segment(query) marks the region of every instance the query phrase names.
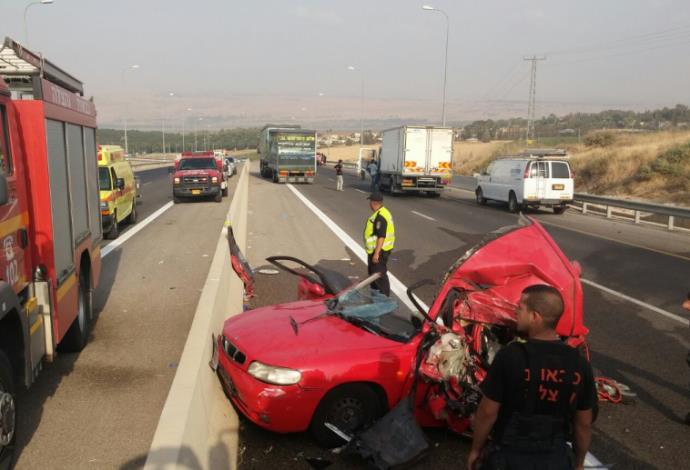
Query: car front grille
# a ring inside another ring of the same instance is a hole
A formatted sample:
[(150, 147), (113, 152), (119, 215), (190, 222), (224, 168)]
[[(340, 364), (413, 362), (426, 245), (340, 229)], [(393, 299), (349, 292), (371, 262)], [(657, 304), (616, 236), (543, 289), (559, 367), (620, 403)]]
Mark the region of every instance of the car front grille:
[(183, 177), (182, 182), (186, 184), (206, 184), (208, 181), (208, 177), (200, 177), (187, 176)]

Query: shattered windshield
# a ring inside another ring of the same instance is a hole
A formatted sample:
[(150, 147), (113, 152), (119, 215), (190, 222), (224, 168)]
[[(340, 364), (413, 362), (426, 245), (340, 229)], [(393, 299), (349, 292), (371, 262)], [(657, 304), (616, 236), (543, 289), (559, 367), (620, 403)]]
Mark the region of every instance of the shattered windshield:
[(334, 315), (371, 333), (401, 342), (408, 342), (419, 330), (421, 325), (413, 321), (410, 314), (401, 311), (399, 303), (395, 298), (387, 297), (367, 284), (346, 291), (337, 297), (327, 301), (329, 314)]

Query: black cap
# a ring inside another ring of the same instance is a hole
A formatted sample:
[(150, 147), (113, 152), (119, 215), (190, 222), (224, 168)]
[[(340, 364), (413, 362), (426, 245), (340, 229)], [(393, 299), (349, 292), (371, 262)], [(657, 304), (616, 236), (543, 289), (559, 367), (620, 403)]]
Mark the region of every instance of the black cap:
[(367, 197), (368, 200), (379, 202), (383, 202), (383, 196), (382, 194), (378, 192), (374, 192)]

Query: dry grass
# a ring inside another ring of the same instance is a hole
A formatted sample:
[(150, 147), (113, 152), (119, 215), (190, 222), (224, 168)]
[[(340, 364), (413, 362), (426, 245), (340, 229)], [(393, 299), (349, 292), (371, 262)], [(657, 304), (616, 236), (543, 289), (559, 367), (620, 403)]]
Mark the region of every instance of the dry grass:
[(488, 143), (478, 142), (454, 142), (453, 153), (453, 158), (454, 170), (457, 174), (470, 175), (486, 167), (490, 161), (499, 155), (509, 154), (519, 149), (519, 145), (512, 141), (493, 141)]
[(681, 173), (674, 175), (663, 174), (650, 170), (654, 163), (667, 150), (690, 142), (690, 132), (661, 132), (639, 135), (619, 134), (614, 144), (605, 148), (589, 148), (583, 145), (570, 146), (571, 164), (576, 173), (576, 191), (596, 194), (631, 197), (661, 202), (690, 203), (690, 188), (687, 183), (690, 182), (690, 162), (680, 169)]
[[(675, 165), (672, 172), (662, 173), (656, 170), (665, 151), (690, 143), (690, 132), (665, 132), (638, 134), (615, 133), (615, 143), (606, 147), (589, 147), (583, 144), (565, 145), (571, 156), (571, 165), (576, 173), (576, 191), (602, 195), (638, 198), (657, 202), (690, 205), (690, 157)], [(486, 143), (455, 142), (454, 160), (455, 170), (458, 174), (470, 175), (482, 169), (497, 156), (521, 151), (525, 146), (521, 142), (501, 141)]]

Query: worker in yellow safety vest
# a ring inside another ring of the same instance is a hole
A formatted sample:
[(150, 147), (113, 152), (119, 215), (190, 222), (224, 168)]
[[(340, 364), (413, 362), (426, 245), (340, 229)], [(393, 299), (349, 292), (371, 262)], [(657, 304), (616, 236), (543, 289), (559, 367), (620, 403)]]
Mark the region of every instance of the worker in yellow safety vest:
[(386, 296), (390, 296), (390, 284), (387, 273), (387, 263), (395, 243), (395, 231), (393, 218), (389, 210), (383, 206), (383, 198), (382, 194), (375, 192), (368, 197), (370, 207), (373, 212), (367, 219), (364, 232), (364, 243), (368, 258), (368, 274), (380, 273), (381, 277), (372, 284), (372, 288), (376, 289)]

